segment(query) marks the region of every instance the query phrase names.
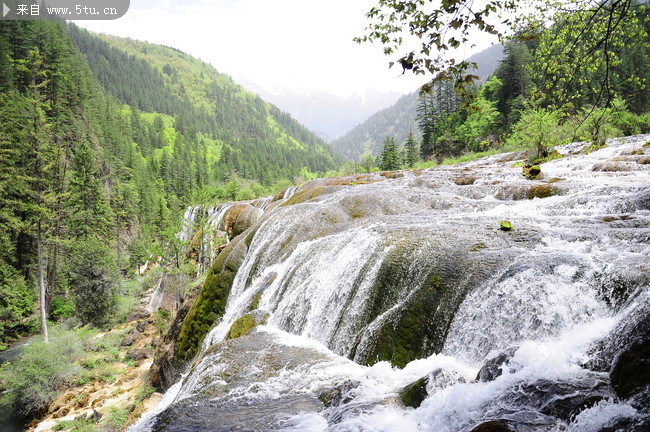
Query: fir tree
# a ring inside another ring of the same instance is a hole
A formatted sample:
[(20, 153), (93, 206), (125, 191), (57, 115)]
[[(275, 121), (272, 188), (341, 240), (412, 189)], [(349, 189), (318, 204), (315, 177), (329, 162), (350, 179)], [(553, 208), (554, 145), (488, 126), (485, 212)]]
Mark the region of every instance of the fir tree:
[(419, 144), (414, 134), (410, 132), (407, 137), (405, 144), (406, 153), (405, 156), (404, 161), (407, 167), (412, 168), (419, 159), (419, 152), (420, 154)]
[(387, 171), (396, 170), (400, 168), (399, 153), (397, 145), (392, 137), (386, 137), (384, 141), (383, 149), (380, 158), (380, 164), (379, 166), (380, 170)]

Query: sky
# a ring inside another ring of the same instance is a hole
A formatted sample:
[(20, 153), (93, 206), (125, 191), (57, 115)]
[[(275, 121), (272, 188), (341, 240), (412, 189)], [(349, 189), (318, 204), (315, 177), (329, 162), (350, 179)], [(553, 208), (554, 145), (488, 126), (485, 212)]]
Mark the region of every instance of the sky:
[(368, 22), (365, 14), (378, 0), (202, 0), (174, 1), (131, 0), (129, 11), (122, 18), (112, 21), (76, 21), (77, 24), (92, 31), (137, 39), (177, 48), (213, 65), (218, 71), (228, 74), (240, 83), (252, 83), (270, 93), (278, 93), (285, 88), (307, 93), (321, 90), (343, 96), (369, 90), (394, 91), (404, 94), (416, 90), (424, 78), (402, 73), (398, 65), (389, 70), (388, 64), (392, 59), (384, 55), (380, 43), (358, 44), (352, 41), (353, 37), (362, 35)]

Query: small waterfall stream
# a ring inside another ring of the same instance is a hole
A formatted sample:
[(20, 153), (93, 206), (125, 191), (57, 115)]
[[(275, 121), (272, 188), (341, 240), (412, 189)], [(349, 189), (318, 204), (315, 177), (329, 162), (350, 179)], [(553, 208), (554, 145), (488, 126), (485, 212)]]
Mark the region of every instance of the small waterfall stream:
[[(388, 180), (372, 174), (358, 184), (314, 185), (288, 191), (279, 204), (268, 201), (260, 208), (261, 217), (233, 283), (224, 315), (205, 338), (201, 353), (166, 408), (131, 429), (160, 431), (239, 430), (330, 431), (417, 431), (468, 432), (491, 421), (495, 431), (606, 431), (617, 422), (630, 430), (649, 418), (641, 402), (616, 396), (608, 382), (614, 347), (621, 348), (624, 329), (647, 315), (650, 302), (650, 166), (631, 155), (647, 155), (649, 135), (610, 141), (606, 148), (584, 155), (582, 143), (560, 148), (565, 157), (542, 165), (543, 180), (526, 180), (511, 160), (501, 154), (464, 164), (416, 172), (404, 172)], [(234, 322), (255, 307), (267, 320), (246, 336), (224, 342)], [(426, 383), (426, 394), (417, 406), (405, 406), (403, 388), (421, 379)], [(510, 233), (499, 230), (499, 220), (509, 220), (516, 229)]]

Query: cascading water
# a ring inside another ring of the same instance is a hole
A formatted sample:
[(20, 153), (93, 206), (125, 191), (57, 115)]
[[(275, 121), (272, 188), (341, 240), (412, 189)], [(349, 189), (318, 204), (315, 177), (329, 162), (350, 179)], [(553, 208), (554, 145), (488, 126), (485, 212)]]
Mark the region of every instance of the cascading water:
[[(606, 148), (587, 154), (579, 152), (585, 145), (573, 144), (560, 149), (566, 157), (542, 165), (544, 179), (528, 181), (506, 156), (498, 155), (462, 165), (391, 175), (390, 181), (374, 174), (355, 185), (318, 183), (296, 189), (277, 203), (265, 202), (265, 213), (249, 235), (248, 251), (232, 284), (225, 314), (204, 340), (202, 351), (166, 409), (133, 429), (157, 431), (220, 430), (355, 431), (642, 431), (648, 424), (648, 388), (622, 394), (615, 373), (623, 349), (642, 335), (649, 308), (650, 196), (649, 134), (610, 142)], [(237, 319), (253, 310), (265, 323), (244, 336), (224, 342)], [(499, 230), (500, 220), (509, 220), (516, 229), (510, 233)], [(421, 397), (413, 403), (409, 388), (420, 388)]]

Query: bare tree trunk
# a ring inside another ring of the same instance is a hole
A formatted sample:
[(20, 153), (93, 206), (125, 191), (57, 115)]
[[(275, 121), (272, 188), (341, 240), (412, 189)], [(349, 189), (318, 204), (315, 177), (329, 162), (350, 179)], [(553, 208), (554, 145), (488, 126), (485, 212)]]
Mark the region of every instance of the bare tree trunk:
[(43, 262), (42, 258), (43, 254), (42, 247), (42, 240), (41, 223), (39, 219), (37, 223), (37, 272), (39, 292), (41, 323), (41, 329), (45, 342), (48, 343), (49, 341), (47, 326), (45, 304), (45, 287), (43, 271)]

